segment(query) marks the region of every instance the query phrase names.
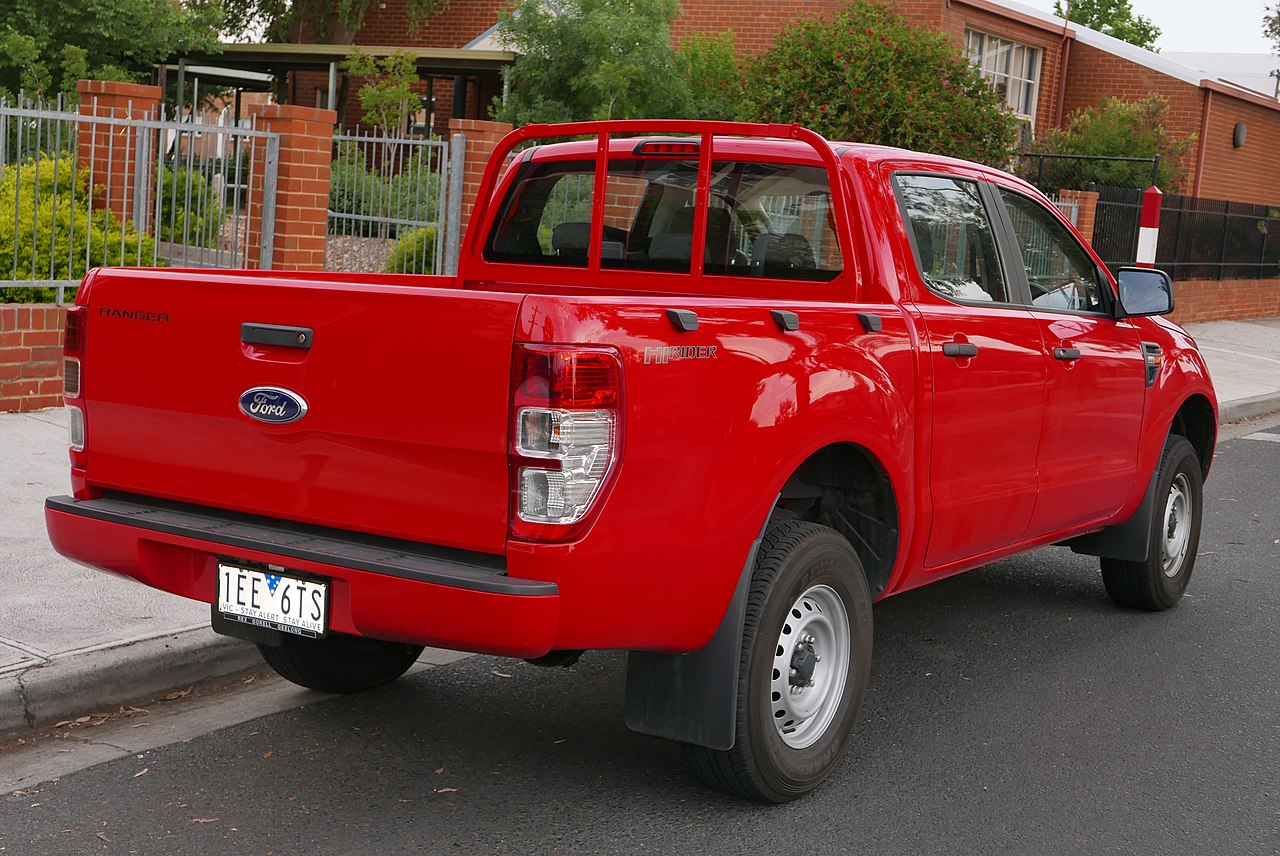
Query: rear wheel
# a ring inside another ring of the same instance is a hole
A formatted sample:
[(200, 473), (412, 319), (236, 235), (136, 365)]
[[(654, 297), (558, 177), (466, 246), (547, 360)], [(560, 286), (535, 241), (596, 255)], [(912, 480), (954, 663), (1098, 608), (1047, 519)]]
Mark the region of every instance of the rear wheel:
[(403, 675), (423, 651), (424, 647), (339, 634), (332, 634), (322, 639), (312, 639), (291, 635), (284, 636), (280, 646), (258, 645), (265, 662), (282, 677), (304, 687), (326, 693), (349, 694), (371, 689), (391, 682)]
[(737, 702), (734, 748), (724, 751), (691, 746), (693, 767), (711, 785), (727, 792), (765, 802), (786, 802), (807, 794), (829, 776), (845, 753), (868, 681), (871, 657), (872, 623), (869, 592), (859, 559), (845, 538), (827, 527), (805, 521), (786, 521), (770, 526), (759, 549), (747, 604)]
[(1159, 465), (1147, 560), (1138, 562), (1102, 558), (1101, 565), (1104, 582), (1109, 595), (1117, 605), (1151, 611), (1167, 610), (1179, 601), (1186, 589), (1194, 566), (1200, 533), (1202, 513), (1202, 471), (1194, 449), (1187, 440), (1172, 434), (1166, 442)]

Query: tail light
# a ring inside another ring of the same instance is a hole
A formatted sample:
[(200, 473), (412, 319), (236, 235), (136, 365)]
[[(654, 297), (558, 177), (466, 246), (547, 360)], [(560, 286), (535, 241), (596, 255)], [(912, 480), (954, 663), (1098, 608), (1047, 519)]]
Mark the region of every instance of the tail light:
[(517, 345), (513, 377), (512, 480), (511, 536), (517, 538), (546, 541), (570, 540), (585, 528), (617, 469), (622, 396), (620, 360), (615, 350), (555, 345)]
[(64, 393), (70, 424), (70, 446), (73, 466), (84, 467), (83, 453), (86, 439), (86, 427), (84, 411), (80, 401), (83, 393), (83, 360), (86, 336), (87, 307), (75, 306), (67, 309), (64, 336)]

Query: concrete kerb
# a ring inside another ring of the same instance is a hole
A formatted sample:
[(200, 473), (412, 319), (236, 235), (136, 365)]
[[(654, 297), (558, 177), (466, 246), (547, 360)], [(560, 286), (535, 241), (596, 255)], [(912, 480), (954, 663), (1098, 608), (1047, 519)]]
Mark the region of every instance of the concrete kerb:
[(71, 717), (110, 710), (120, 705), (202, 680), (226, 676), (263, 664), (256, 647), (245, 642), (217, 635), (204, 626), (132, 642), (66, 655), (51, 661), (0, 675), (0, 734), (42, 728)]
[(1219, 410), (1220, 423), (1225, 424), (1239, 421), (1267, 416), (1280, 411), (1280, 393), (1268, 393), (1247, 398), (1221, 403)]

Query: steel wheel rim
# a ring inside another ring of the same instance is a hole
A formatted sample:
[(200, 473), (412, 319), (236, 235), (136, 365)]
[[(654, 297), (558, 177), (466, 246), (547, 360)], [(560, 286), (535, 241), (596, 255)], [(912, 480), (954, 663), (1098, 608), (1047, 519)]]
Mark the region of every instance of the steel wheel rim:
[(1165, 576), (1171, 578), (1176, 577), (1183, 566), (1191, 539), (1191, 524), (1193, 513), (1193, 502), (1189, 480), (1185, 474), (1179, 472), (1171, 485), (1164, 512), (1161, 545), (1162, 570)]
[(835, 590), (825, 585), (816, 585), (809, 588), (796, 599), (787, 612), (775, 648), (769, 689), (771, 718), (782, 742), (792, 749), (803, 749), (812, 745), (826, 733), (841, 706), (851, 655), (851, 634), (846, 606)]

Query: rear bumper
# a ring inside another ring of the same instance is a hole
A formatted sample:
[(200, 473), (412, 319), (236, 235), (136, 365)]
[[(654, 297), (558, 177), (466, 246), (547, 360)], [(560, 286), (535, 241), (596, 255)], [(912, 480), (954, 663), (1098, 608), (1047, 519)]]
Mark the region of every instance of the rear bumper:
[(552, 649), (560, 625), (559, 592), (554, 583), (507, 577), (501, 557), (432, 548), (407, 542), (370, 538), (311, 527), (278, 524), (268, 520), (127, 495), (111, 495), (93, 501), (51, 496), (46, 502), (45, 519), (51, 542), (59, 553), (83, 564), (133, 578), (149, 586), (210, 604), (215, 598), (218, 559), (274, 564), (331, 578), (330, 629), (337, 632), (431, 646), (520, 657), (539, 657)]

